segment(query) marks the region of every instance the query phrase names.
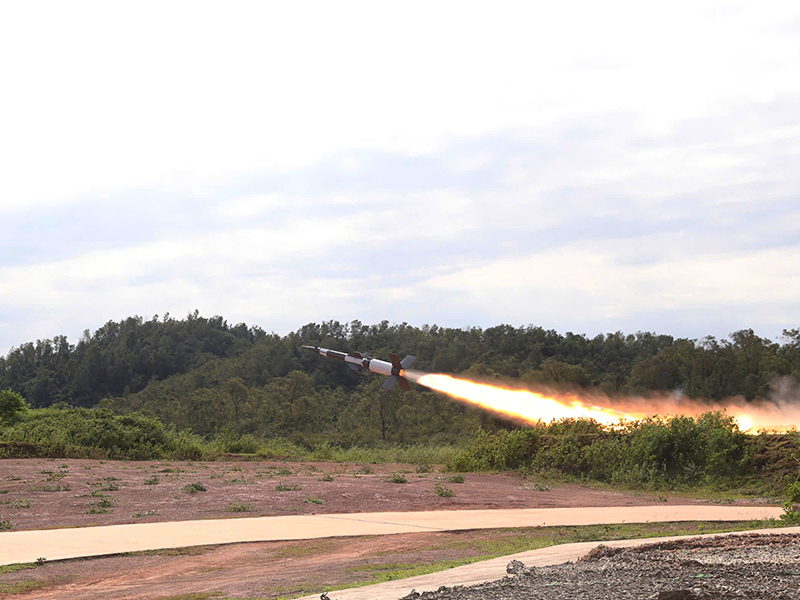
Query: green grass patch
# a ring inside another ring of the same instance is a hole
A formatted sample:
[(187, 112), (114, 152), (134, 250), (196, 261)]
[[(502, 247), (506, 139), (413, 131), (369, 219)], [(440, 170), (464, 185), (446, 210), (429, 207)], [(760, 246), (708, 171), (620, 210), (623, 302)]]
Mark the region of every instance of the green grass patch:
[(256, 509), (252, 504), (248, 503), (230, 502), (227, 506), (226, 510), (229, 512), (250, 512)]
[(455, 497), (456, 494), (449, 488), (440, 484), (435, 484), (434, 490), (437, 496), (442, 497)]
[(407, 483), (407, 479), (403, 474), (399, 473), (393, 473), (387, 480), (388, 482), (393, 483), (400, 484)]
[(0, 574), (6, 574), (18, 572), (24, 570), (35, 569), (38, 565), (34, 563), (17, 563), (19, 564), (5, 565), (0, 565)]
[(21, 581), (7, 584), (3, 583), (0, 583), (0, 594), (5, 594), (12, 595), (23, 594), (41, 588), (45, 585), (43, 581), (31, 580)]
[(306, 503), (321, 505), (325, 505), (325, 501), (316, 496), (310, 496), (304, 499), (305, 504)]
[(183, 491), (187, 493), (193, 494), (199, 492), (203, 492), (207, 491), (206, 487), (201, 483), (197, 482), (195, 483), (191, 483), (184, 486)]
[(299, 491), (303, 488), (299, 483), (287, 484), (280, 482), (274, 489), (274, 491)]

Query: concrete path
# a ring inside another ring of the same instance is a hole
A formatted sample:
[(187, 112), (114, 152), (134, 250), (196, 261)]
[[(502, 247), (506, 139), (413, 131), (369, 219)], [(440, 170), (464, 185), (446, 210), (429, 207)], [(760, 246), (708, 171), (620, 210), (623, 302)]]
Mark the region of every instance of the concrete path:
[(764, 506), (754, 507), (709, 505), (665, 506), (492, 510), (484, 510), (366, 513), (267, 517), (138, 524), (80, 528), (10, 532), (0, 532), (0, 565), (31, 562), (41, 557), (51, 560), (86, 557), (146, 550), (242, 542), (288, 540), (433, 531), (449, 531), (490, 528), (541, 526), (557, 526), (702, 520), (752, 520), (778, 517), (782, 512), (781, 508)]
[[(506, 567), (511, 560), (519, 560), (527, 566), (543, 566), (559, 564), (576, 560), (601, 543), (596, 541), (567, 544), (523, 552), (426, 575), (352, 589), (329, 592), (330, 600), (396, 600), (405, 596), (414, 590), (420, 593), (427, 591), (434, 591), (443, 585), (449, 587), (457, 585), (466, 586), (497, 580), (507, 575)], [(746, 532), (735, 532), (727, 534), (711, 534), (699, 536), (679, 536), (602, 542), (605, 546), (616, 547), (629, 547), (654, 542), (664, 542), (670, 540), (748, 533), (800, 533), (800, 527), (754, 530)], [(297, 600), (318, 600), (319, 594), (298, 598)]]

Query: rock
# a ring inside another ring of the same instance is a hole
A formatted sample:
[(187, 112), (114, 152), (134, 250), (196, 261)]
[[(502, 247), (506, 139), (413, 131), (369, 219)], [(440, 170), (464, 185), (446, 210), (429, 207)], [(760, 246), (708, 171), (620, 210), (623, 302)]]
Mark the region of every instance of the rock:
[(515, 575), (524, 573), (526, 569), (525, 564), (520, 561), (516, 560), (512, 560), (506, 567), (506, 571), (508, 574)]

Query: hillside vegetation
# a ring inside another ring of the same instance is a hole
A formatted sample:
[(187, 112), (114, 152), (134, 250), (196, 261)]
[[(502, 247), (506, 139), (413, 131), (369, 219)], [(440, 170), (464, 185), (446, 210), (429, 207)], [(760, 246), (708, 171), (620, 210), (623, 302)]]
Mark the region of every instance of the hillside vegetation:
[[(649, 333), (598, 335), (562, 334), (535, 326), (456, 329), (424, 326), (327, 322), (307, 325), (285, 336), (269, 334), (257, 326), (229, 325), (222, 317), (204, 318), (196, 312), (183, 319), (134, 317), (107, 324), (71, 345), (64, 336), (22, 345), (0, 359), (0, 389), (17, 394), (33, 406), (13, 419), (0, 420), (0, 453), (11, 455), (29, 451), (61, 455), (92, 455), (125, 458), (154, 457), (207, 457), (227, 452), (303, 454), (325, 458), (363, 450), (386, 448), (446, 448), (432, 454), (462, 470), (516, 468), (556, 472), (573, 477), (657, 487), (667, 482), (698, 481), (717, 473), (731, 481), (754, 473), (766, 441), (751, 444), (724, 415), (644, 421), (618, 431), (606, 431), (593, 422), (577, 421), (518, 430), (515, 425), (418, 387), (409, 392), (379, 390), (383, 378), (353, 373), (340, 364), (300, 349), (303, 344), (367, 352), (385, 359), (389, 352), (417, 355), (417, 369), (489, 379), (514, 380), (564, 389), (583, 388), (617, 395), (672, 391), (711, 401), (739, 395), (752, 402), (775, 394), (775, 381), (784, 386), (800, 378), (800, 329), (785, 330), (782, 345), (760, 337), (751, 330), (734, 331), (728, 339), (687, 340)], [(497, 447), (513, 459), (497, 459)], [(782, 458), (795, 452), (791, 443)]]

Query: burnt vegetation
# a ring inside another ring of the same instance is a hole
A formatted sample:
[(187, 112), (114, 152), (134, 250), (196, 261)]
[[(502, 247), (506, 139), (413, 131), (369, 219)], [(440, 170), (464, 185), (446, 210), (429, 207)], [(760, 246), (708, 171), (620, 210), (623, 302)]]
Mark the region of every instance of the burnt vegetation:
[(798, 475), (796, 436), (744, 436), (724, 414), (642, 421), (611, 432), (590, 421), (568, 421), (525, 429), (417, 386), (410, 392), (378, 390), (383, 378), (364, 376), (299, 349), (303, 344), (367, 352), (382, 358), (393, 352), (415, 354), (419, 370), (563, 389), (580, 388), (612, 395), (674, 393), (714, 402), (738, 395), (751, 403), (769, 398), (800, 379), (800, 329), (785, 330), (781, 344), (759, 337), (751, 329), (734, 332), (727, 338), (679, 339), (647, 332), (606, 334), (593, 337), (530, 326), (457, 329), (403, 324), (311, 323), (283, 337), (246, 324), (229, 325), (222, 317), (204, 318), (196, 312), (183, 319), (131, 317), (120, 322), (111, 321), (71, 345), (65, 336), (23, 344), (0, 360), (0, 456), (88, 456), (137, 459), (157, 457), (199, 458), (222, 454), (302, 454), (331, 458), (337, 449), (399, 445), (453, 445), (453, 467), (459, 470), (519, 468), (571, 477), (654, 487), (721, 479), (731, 482), (754, 476), (785, 483)]

